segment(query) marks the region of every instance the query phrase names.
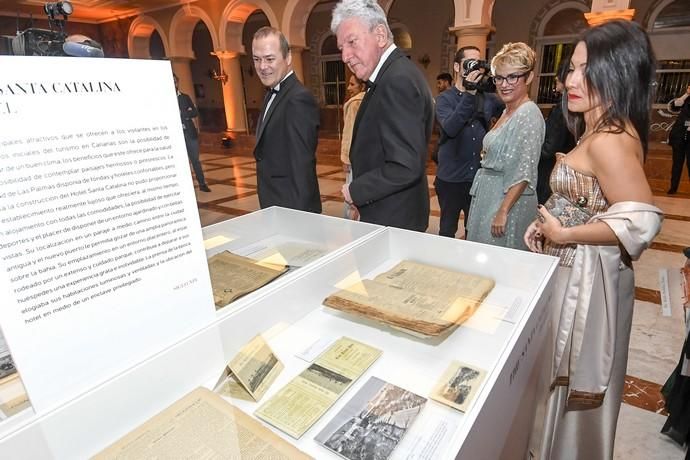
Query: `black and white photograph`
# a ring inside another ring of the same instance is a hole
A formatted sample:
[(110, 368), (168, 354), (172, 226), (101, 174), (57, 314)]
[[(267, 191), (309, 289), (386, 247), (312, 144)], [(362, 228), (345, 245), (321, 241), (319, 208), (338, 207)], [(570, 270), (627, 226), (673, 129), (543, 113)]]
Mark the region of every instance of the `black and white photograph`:
[(8, 347), (6, 343), (3, 335), (0, 330), (0, 379), (7, 377), (15, 373), (16, 369), (11, 355)]
[(446, 370), (441, 378), (437, 383), (431, 395), (432, 399), (455, 408), (464, 412), (468, 409), (478, 390), (485, 377), (485, 371), (457, 361), (453, 361)]
[(234, 375), (237, 380), (249, 393), (256, 401), (260, 400), (270, 386), (280, 373), (285, 366), (280, 362), (262, 336), (258, 335), (245, 345), (237, 354), (228, 365), (226, 372), (228, 371)]
[(352, 381), (352, 380), (338, 373), (316, 364), (311, 364), (300, 376), (303, 378), (312, 382), (318, 386), (324, 388), (333, 393), (338, 395), (342, 394)]
[(345, 458), (352, 460), (387, 460), (414, 421), (426, 402), (425, 398), (372, 376), (365, 384), (314, 440)]

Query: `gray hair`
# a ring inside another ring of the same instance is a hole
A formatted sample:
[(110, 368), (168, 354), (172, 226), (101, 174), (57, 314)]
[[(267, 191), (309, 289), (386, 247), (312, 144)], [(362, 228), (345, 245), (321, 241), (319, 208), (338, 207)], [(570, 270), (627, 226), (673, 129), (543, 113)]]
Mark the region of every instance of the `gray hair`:
[(383, 25), (387, 33), (388, 42), (393, 43), (393, 35), (387, 21), (386, 14), (376, 0), (341, 0), (334, 8), (332, 13), (331, 30), (335, 35), (339, 26), (345, 20), (355, 18), (359, 19), (368, 25), (371, 32), (378, 25)]

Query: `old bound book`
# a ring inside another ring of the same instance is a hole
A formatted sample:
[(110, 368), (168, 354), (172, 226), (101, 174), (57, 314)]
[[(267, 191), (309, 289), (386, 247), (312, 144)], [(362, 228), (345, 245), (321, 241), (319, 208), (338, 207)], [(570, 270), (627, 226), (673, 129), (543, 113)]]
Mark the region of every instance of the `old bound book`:
[(267, 284), (287, 271), (288, 266), (258, 262), (252, 259), (236, 255), (228, 251), (224, 251), (209, 258), (208, 263), (215, 305), (216, 309), (220, 309), (238, 298), (251, 292)]
[(402, 261), (392, 269), (378, 276), (373, 280), (362, 280), (327, 297), (324, 301), (324, 305), (339, 310), (383, 322), (413, 335), (425, 337), (438, 336), (448, 333), (472, 316), (476, 310), (495, 285), (494, 279), (450, 270), (410, 261)]

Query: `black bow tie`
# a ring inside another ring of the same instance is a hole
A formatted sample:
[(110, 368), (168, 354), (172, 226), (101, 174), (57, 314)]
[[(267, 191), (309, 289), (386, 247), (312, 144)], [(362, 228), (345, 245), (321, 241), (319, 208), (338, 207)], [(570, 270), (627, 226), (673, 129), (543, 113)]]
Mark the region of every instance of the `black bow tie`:
[(371, 89), (375, 88), (376, 85), (375, 82), (368, 80), (367, 79), (364, 83), (367, 89)]
[(271, 95), (274, 94), (278, 94), (279, 90), (280, 89), (272, 88), (266, 88), (266, 90), (267, 94)]

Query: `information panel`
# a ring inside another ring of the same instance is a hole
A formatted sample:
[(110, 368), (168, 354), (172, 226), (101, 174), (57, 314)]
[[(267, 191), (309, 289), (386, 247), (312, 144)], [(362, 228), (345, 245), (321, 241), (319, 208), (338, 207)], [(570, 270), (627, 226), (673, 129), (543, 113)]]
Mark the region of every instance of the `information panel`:
[(210, 323), (215, 316), (202, 237), (170, 64), (164, 61), (0, 56), (0, 191), (0, 325), (36, 412), (44, 411), (75, 396)]

